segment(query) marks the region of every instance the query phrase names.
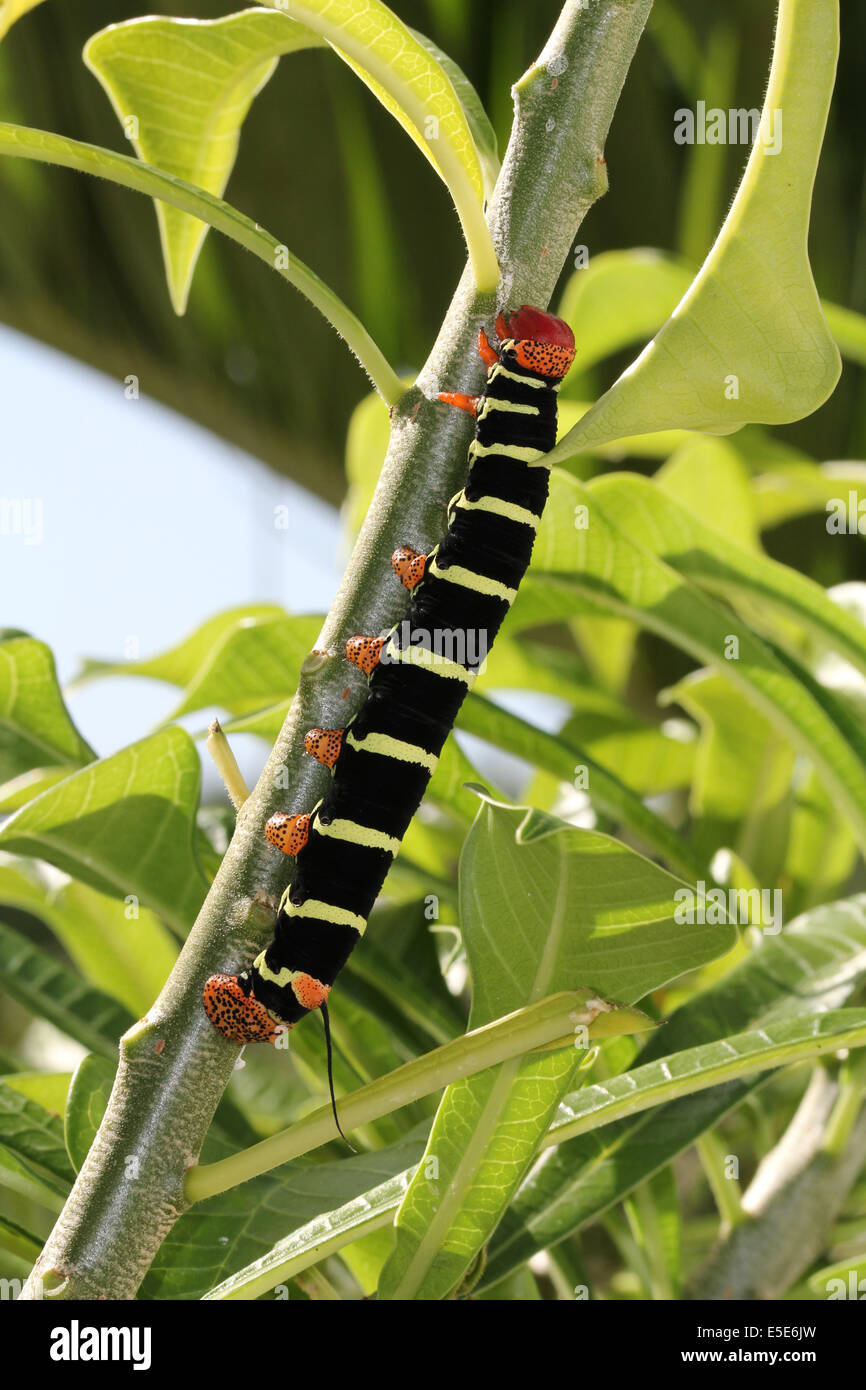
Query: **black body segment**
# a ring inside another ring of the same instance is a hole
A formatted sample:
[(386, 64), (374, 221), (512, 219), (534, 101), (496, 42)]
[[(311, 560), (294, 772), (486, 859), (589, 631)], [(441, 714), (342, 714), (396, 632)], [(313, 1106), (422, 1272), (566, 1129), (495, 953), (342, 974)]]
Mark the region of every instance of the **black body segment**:
[(466, 485), (448, 507), (448, 530), (427, 559), (424, 577), (413, 591), (405, 617), (388, 636), (370, 680), (367, 700), (345, 732), (328, 793), (310, 815), (309, 839), (298, 855), (294, 879), (282, 900), (274, 940), (240, 979), (244, 987), (285, 1023), (294, 1023), (310, 1011), (299, 1001), (298, 976), (330, 986), (360, 938), (401, 839), (419, 805), (458, 712), (507, 613), (529, 563), (537, 528), (549, 491), (545, 457), (556, 441), (558, 377), (541, 375), (518, 364), (512, 341), (506, 340), (488, 371), (487, 384), (476, 405), (476, 430)]

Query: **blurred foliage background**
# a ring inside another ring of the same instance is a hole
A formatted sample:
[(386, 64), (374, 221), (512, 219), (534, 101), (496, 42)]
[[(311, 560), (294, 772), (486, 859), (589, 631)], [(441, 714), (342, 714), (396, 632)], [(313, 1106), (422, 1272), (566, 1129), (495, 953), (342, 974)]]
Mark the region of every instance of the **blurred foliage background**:
[[(143, 392), (190, 416), (332, 502), (344, 496), (343, 443), (350, 414), (368, 387), (357, 365), (313, 309), (238, 247), (208, 236), (184, 320), (169, 305), (153, 213), (143, 216), (138, 195), (69, 172), (6, 159), (0, 163), (0, 315), (8, 324), (121, 378), (136, 373)], [(409, 156), (405, 135), (344, 66), (323, 50), (287, 58), (252, 106), (226, 197), (276, 235), (324, 277), (358, 312), (395, 366), (416, 370), (424, 360), (463, 264), (463, 245), (447, 192), (425, 161)], [(657, 0), (615, 117), (606, 153), (612, 187), (580, 230), (591, 254), (638, 245), (664, 248), (698, 264), (715, 236), (746, 157), (741, 147), (687, 147), (673, 142), (674, 111), (699, 98), (719, 106), (760, 106), (771, 52), (775, 5), (766, 0)], [(0, 48), (0, 117), (126, 151), (122, 132), (103, 92), (80, 60), (82, 45), (99, 28), (143, 13), (136, 0), (83, 0), (40, 6), (12, 29)], [(851, 308), (866, 311), (866, 125), (861, 66), (866, 39), (866, 5), (845, 4), (837, 90), (817, 183), (811, 238), (812, 263), (821, 295)], [(482, 95), (504, 150), (511, 122), (510, 87), (536, 56), (561, 8), (557, 0), (400, 0), (394, 7), (405, 21), (429, 34), (463, 67)], [(862, 367), (847, 365), (840, 386), (820, 412), (779, 434), (817, 459), (865, 456), (866, 408)], [(165, 13), (208, 19), (228, 12), (213, 0), (163, 6)], [(782, 526), (773, 541), (780, 559), (798, 551), (799, 538)], [(824, 583), (851, 576), (847, 564)], [(611, 364), (619, 371), (632, 353)]]

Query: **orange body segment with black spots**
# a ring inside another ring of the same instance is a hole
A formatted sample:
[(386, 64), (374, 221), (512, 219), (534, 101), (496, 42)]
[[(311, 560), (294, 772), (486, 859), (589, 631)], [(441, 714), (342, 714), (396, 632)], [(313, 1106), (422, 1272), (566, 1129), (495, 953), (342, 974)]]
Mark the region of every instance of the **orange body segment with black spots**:
[(310, 813), (290, 814), (279, 812), (272, 815), (265, 825), (266, 837), (270, 843), (287, 855), (296, 856), (304, 847), (309, 839)]
[(245, 993), (237, 976), (214, 974), (206, 982), (203, 994), (204, 1009), (210, 1021), (222, 1035), (241, 1046), (253, 1042), (272, 1042), (292, 1025), (279, 1022), (263, 1004), (255, 999), (252, 991)]
[(569, 369), (574, 357), (574, 351), (562, 346), (521, 340), (515, 342), (515, 358), (518, 363), (529, 371), (557, 380), (563, 378)]
[(345, 651), (347, 659), (357, 666), (363, 673), (369, 675), (375, 669), (379, 662), (382, 649), (386, 640), (385, 636), (376, 638), (357, 634), (348, 640)]
[(568, 372), (575, 356), (575, 342), (573, 332), (567, 323), (555, 316), (533, 307), (525, 305), (507, 315), (500, 314), (497, 319), (497, 331), (502, 340), (512, 339), (514, 360), (526, 370), (556, 380), (561, 380)]
[(327, 999), (330, 992), (330, 987), (307, 973), (299, 973), (292, 982), (292, 990), (299, 1004), (307, 1010), (314, 1010), (319, 1008)]
[(306, 751), (325, 767), (333, 768), (337, 761), (342, 747), (343, 730), (334, 730), (326, 729), (316, 726), (305, 733), (304, 743)]
[(392, 567), (403, 585), (408, 589), (414, 589), (425, 575), (427, 556), (405, 545), (397, 548), (393, 553), (391, 559)]

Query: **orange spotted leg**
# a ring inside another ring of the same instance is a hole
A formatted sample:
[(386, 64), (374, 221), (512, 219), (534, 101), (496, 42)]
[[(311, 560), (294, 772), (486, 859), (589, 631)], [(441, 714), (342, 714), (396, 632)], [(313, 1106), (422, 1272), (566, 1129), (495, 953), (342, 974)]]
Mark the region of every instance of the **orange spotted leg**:
[(318, 761), (325, 766), (333, 768), (337, 761), (342, 747), (343, 730), (337, 730), (325, 729), (317, 726), (307, 731), (304, 740), (305, 750)]
[(292, 814), (279, 812), (272, 815), (265, 825), (265, 834), (270, 843), (287, 855), (297, 856), (306, 844), (309, 837), (310, 813)]
[(401, 582), (408, 589), (414, 589), (423, 578), (425, 573), (427, 556), (406, 545), (398, 547), (393, 553), (391, 559), (392, 566)]
[(346, 645), (345, 654), (348, 660), (354, 664), (365, 674), (370, 675), (379, 663), (382, 649), (387, 639), (383, 637), (376, 638), (359, 634), (350, 638)]
[(465, 411), (475, 418), (477, 410), (478, 397), (458, 392), (439, 392), (438, 399), (443, 402)]

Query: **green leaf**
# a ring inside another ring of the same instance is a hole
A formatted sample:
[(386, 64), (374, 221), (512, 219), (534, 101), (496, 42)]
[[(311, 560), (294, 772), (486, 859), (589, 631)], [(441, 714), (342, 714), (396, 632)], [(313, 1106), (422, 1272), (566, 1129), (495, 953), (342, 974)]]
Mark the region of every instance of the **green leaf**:
[(483, 212), (484, 180), (478, 155), (464, 109), (447, 72), (423, 44), (381, 0), (366, 0), (362, 7), (353, 0), (292, 0), (292, 15), (329, 42), (340, 57), (351, 66), (390, 113), (394, 115), (448, 187), (467, 240), (476, 286), (480, 292), (495, 290), (499, 279), (498, 264)]
[[(561, 1240), (617, 1202), (688, 1147), (765, 1080), (763, 1073), (751, 1079), (732, 1080), (703, 1092), (675, 1100), (638, 1117), (624, 1119), (551, 1148), (541, 1159), (520, 1189), (493, 1240), (484, 1283), (492, 1285), (543, 1247)], [(762, 936), (759, 947), (719, 981), (684, 1004), (649, 1041), (636, 1060), (641, 1069), (664, 1057), (670, 1067), (673, 1058), (687, 1049), (723, 1042), (738, 1035), (810, 1014), (814, 1019), (825, 1011), (841, 1009), (866, 976), (866, 894), (818, 908), (786, 927), (782, 934)]]
[[(809, 461), (794, 459), (786, 463), (776, 462), (753, 480), (755, 501), (761, 528), (770, 528), (792, 519), (818, 511), (828, 511), (828, 526), (838, 524), (839, 502), (843, 504), (843, 513), (839, 520), (849, 527), (853, 521), (856, 526), (866, 514), (866, 464), (852, 461), (830, 462), (819, 465)], [(866, 534), (866, 521), (863, 530), (859, 534)]]
[(385, 457), (390, 435), (390, 418), (386, 403), (375, 393), (367, 393), (352, 412), (346, 437), (345, 464), (348, 492), (343, 511), (343, 518), (350, 540), (354, 540), (367, 514)]
[(0, 1217), (0, 1248), (9, 1253), (21, 1259), (28, 1267), (33, 1265), (41, 1252), (44, 1242), (33, 1233), (27, 1230), (5, 1217)]
[[(574, 330), (578, 351), (575, 367), (584, 370), (637, 341), (645, 341), (656, 333), (688, 289), (692, 276), (690, 270), (664, 252), (647, 248), (605, 252), (592, 256), (586, 268), (574, 272), (565, 286), (558, 312)], [(562, 387), (563, 398), (573, 398), (579, 376), (572, 371)]]
[(866, 1252), (850, 1255), (844, 1259), (823, 1268), (808, 1277), (808, 1286), (811, 1291), (822, 1298), (863, 1299), (862, 1289), (866, 1286), (862, 1281), (866, 1279)]
[[(558, 312), (573, 328), (579, 348), (576, 367), (565, 380), (561, 394), (563, 400), (578, 400), (584, 384), (583, 372), (612, 354), (655, 335), (672, 313), (688, 290), (694, 275), (693, 267), (661, 250), (650, 248), (634, 248), (594, 254), (586, 267), (574, 272), (565, 285)], [(829, 329), (844, 359), (863, 365), (866, 361), (866, 316), (823, 299), (821, 307)]]
[(61, 1212), (71, 1184), (48, 1173), (38, 1171), (15, 1152), (0, 1143), (0, 1190), (4, 1189), (48, 1209), (53, 1212)]
[(49, 956), (20, 933), (0, 922), (0, 983), (6, 991), (38, 1016), (43, 1017), (88, 1049), (109, 1057), (116, 1057), (118, 1039), (134, 1021), (133, 1017), (112, 998), (86, 984), (76, 973)]
[(0, 39), (2, 39), (15, 22), (41, 2), (41, 0), (0, 0)]
[[(796, 763), (791, 741), (780, 735), (772, 720), (756, 712), (722, 674), (710, 671), (696, 671), (659, 697), (666, 701), (676, 701), (699, 721), (702, 731), (689, 800), (690, 813), (707, 823), (698, 827), (697, 837), (709, 856), (718, 845), (727, 846), (755, 878), (754, 887), (777, 883), (783, 870), (790, 826), (791, 789)], [(794, 915), (786, 901), (787, 916)]]
[[(85, 48), (85, 60), (104, 86), (121, 121), (138, 115), (137, 151), (142, 158), (221, 196), (236, 158), (240, 128), (253, 99), (272, 74), (279, 56), (307, 48), (329, 44), (354, 70), (407, 131), (448, 186), (464, 226), (480, 288), (494, 289), (499, 271), (480, 207), (484, 190), (483, 173), (465, 110), (435, 47), (412, 33), (380, 0), (369, 0), (362, 10), (348, 0), (293, 0), (291, 15), (252, 9), (214, 21), (149, 18), (112, 26), (93, 37)], [(173, 301), (178, 312), (183, 312), (196, 259), (205, 232), (184, 215), (161, 214), (160, 226)], [(473, 106), (474, 126), (481, 128), (477, 98)], [(468, 84), (463, 77), (464, 101)]]
[(20, 1071), (1, 1077), (4, 1084), (52, 1114), (59, 1116), (64, 1112), (71, 1078), (71, 1074), (67, 1072)]
[[(315, 34), (286, 15), (260, 10), (251, 10), (214, 20), (177, 19), (154, 16), (114, 24), (94, 35), (84, 47), (84, 61), (101, 83), (139, 158), (222, 197), (237, 156), (240, 130), (252, 102), (273, 73), (280, 55), (325, 44)], [(170, 295), (176, 313), (184, 314), (196, 262), (208, 229), (206, 223), (157, 200), (156, 209)]]
[(671, 455), (655, 476), (654, 485), (680, 506), (701, 519), (703, 526), (726, 537), (736, 537), (737, 547), (751, 551), (760, 551), (756, 504), (749, 472), (734, 448), (724, 440), (712, 436), (694, 435)]
[(81, 1170), (106, 1109), (114, 1081), (116, 1065), (98, 1054), (88, 1054), (80, 1063), (73, 1076), (68, 1095), (64, 1120), (64, 1134), (66, 1150), (76, 1172)]
[(222, 725), (224, 733), (251, 733), (263, 739), (270, 745), (274, 743), (284, 722), (291, 703), (291, 699), (284, 699), (275, 704), (246, 715), (229, 720)]
[(773, 58), (765, 104), (767, 133), (773, 130), (774, 112), (783, 112), (781, 149), (757, 139), (733, 204), (715, 244), (681, 303), (637, 360), (602, 397), (551, 454), (554, 462), (621, 437), (674, 426), (726, 434), (747, 422), (785, 423), (811, 413), (831, 394), (840, 373), (839, 354), (823, 316), (809, 266), (806, 247), (812, 188), (833, 86), (838, 46), (838, 6), (835, 0), (781, 0)]
[[(674, 923), (676, 879), (610, 837), (570, 828), (546, 815), (485, 801), (464, 846), (460, 872), (461, 924), (473, 981), (472, 1028), (477, 1027), (553, 990), (584, 984), (606, 998), (628, 1003), (731, 947), (737, 936), (731, 927), (683, 927)], [(478, 1250), (485, 1244), (532, 1159), (573, 1072), (578, 1055), (571, 1049), (511, 1062), (447, 1088), (420, 1168), (397, 1216), (397, 1245), (380, 1281), (380, 1297), (395, 1299), (442, 1298), (459, 1282)]]
[(654, 813), (613, 773), (607, 770), (578, 743), (561, 735), (550, 734), (532, 725), (527, 721), (478, 695), (469, 694), (458, 717), (458, 728), (486, 740), (495, 746), (534, 763), (563, 781), (573, 784), (578, 768), (585, 769), (588, 796), (603, 812), (631, 831), (647, 846), (660, 855), (673, 867), (689, 876), (701, 876), (701, 862), (692, 855), (676, 832)]
[(855, 866), (857, 858), (856, 846), (847, 824), (814, 773), (810, 768), (807, 775), (797, 781), (784, 870), (791, 881), (797, 897), (798, 911), (827, 899), (842, 891)]
[[(251, 712), (267, 717), (262, 736), (276, 735), (297, 680), (298, 668), (320, 634), (322, 619), (316, 616), (291, 617), (273, 605), (262, 605), (254, 609), (232, 609), (206, 622), (177, 647), (148, 660), (115, 666), (89, 661), (78, 679), (104, 675), (129, 674), (150, 676), (184, 687), (183, 697), (170, 718), (217, 705), (240, 716)], [(269, 723), (264, 707), (279, 703), (283, 714)]]
[[(196, 1299), (251, 1263), (266, 1257), (280, 1233), (295, 1231), (321, 1216), (375, 1191), (380, 1185), (417, 1162), (423, 1142), (415, 1136), (376, 1152), (322, 1163), (299, 1158), (272, 1175), (263, 1176), (195, 1205), (180, 1218), (164, 1241), (139, 1292), (146, 1299)], [(313, 1249), (307, 1264), (314, 1264), (321, 1256)], [(279, 1282), (279, 1273), (268, 1286)]]
[(427, 36), (414, 29), (409, 29), (412, 35), (431, 57), (446, 73), (460, 102), (473, 140), (481, 174), (484, 198), (489, 201), (499, 175), (501, 167), (498, 152), (498, 143), (496, 133), (477, 91), (461, 68)]
[(405, 1193), (409, 1172), (403, 1172), (345, 1203), (335, 1210), (324, 1213), (296, 1229), (253, 1263), (247, 1265), (204, 1295), (204, 1301), (253, 1300), (278, 1285), (284, 1285), (297, 1274), (367, 1235), (391, 1223), (393, 1213)]
[(47, 132), (0, 121), (0, 155), (34, 160), (89, 173), (152, 197), (199, 218), (259, 257), (308, 299), (345, 340), (384, 399), (394, 405), (405, 389), (358, 316), (351, 312), (328, 285), (259, 224), (215, 196), (166, 171), (147, 165), (132, 157)]
[(118, 897), (136, 897), (176, 931), (183, 933), (195, 917), (207, 887), (195, 853), (195, 817), (199, 801), (200, 765), (194, 744), (185, 731), (172, 726), (70, 776), (16, 813), (0, 830), (0, 849), (44, 859), (100, 891)]
[(12, 779), (0, 786), (0, 815), (7, 815), (33, 800), (45, 790), (63, 780), (69, 775), (69, 767), (37, 768)]
[(285, 616), (256, 623), (241, 623), (226, 633), (184, 691), (183, 697), (172, 717), (177, 718), (192, 711), (216, 705), (238, 715), (250, 713), (291, 696), (296, 685), (299, 668), (321, 631), (322, 619), (316, 616), (290, 617)]
[(120, 663), (107, 662), (91, 659), (86, 661), (72, 684), (78, 685), (88, 680), (110, 675), (130, 675), (151, 677), (180, 687), (187, 687), (198, 682), (211, 663), (213, 654), (234, 631), (245, 626), (254, 626), (258, 623), (286, 617), (285, 611), (276, 604), (257, 604), (241, 606), (223, 611), (203, 623), (179, 643), (154, 657)]
[(59, 767), (71, 770), (91, 761), (96, 756), (76, 729), (66, 710), (58, 682), (52, 653), (44, 643), (28, 637), (15, 637), (0, 643), (0, 783), (6, 783), (32, 771)]
[[(755, 620), (768, 609), (806, 631), (866, 673), (866, 627), (859, 617), (832, 599), (818, 583), (794, 569), (741, 547), (708, 525), (701, 515), (678, 504), (666, 489), (638, 475), (623, 473), (593, 481), (589, 486), (610, 516), (627, 516), (643, 544), (684, 576), (734, 605), (745, 604), (745, 617)], [(764, 621), (772, 640), (787, 645), (784, 625)]]
[(144, 908), (128, 906), (73, 880), (54, 890), (10, 865), (0, 864), (0, 904), (23, 909), (45, 921), (88, 981), (127, 1006), (133, 1016), (143, 1014), (162, 987), (177, 955), (177, 944), (155, 916)]
[(72, 881), (57, 893), (50, 904), (49, 925), (87, 979), (123, 1004), (136, 1016), (143, 1015), (161, 990), (178, 954), (177, 943), (155, 915), (143, 907), (132, 907), (100, 893), (82, 883)]
[[(614, 478), (602, 479), (586, 489), (567, 475), (555, 474), (551, 481), (551, 497), (538, 535), (532, 565), (512, 611), (511, 620), (518, 626), (548, 622), (582, 610), (631, 619), (688, 652), (700, 663), (719, 671), (801, 751), (811, 758), (847, 816), (861, 846), (866, 846), (866, 767), (853, 740), (853, 728), (840, 733), (841, 709), (826, 699), (787, 658), (783, 663), (744, 623), (636, 539), (631, 509), (633, 499), (646, 497), (653, 511), (638, 513), (639, 522), (647, 521), (649, 543), (671, 552), (671, 561), (707, 579), (712, 570), (746, 587), (743, 575), (752, 576), (758, 566), (760, 580), (751, 579), (753, 593), (771, 594), (774, 605), (786, 604), (806, 623), (819, 626), (836, 645), (861, 660), (863, 630), (853, 618), (830, 603), (817, 585), (786, 568), (725, 546), (723, 560), (736, 555), (736, 568), (712, 560), (711, 551), (724, 548), (716, 535), (695, 558), (691, 541), (698, 522), (682, 511), (686, 542), (681, 548), (654, 535), (655, 509), (676, 506), (649, 484), (639, 492), (628, 483), (628, 531), (613, 519), (623, 517), (622, 491), (617, 496), (617, 511), (609, 510)], [(738, 641), (737, 659), (728, 659), (731, 635)]]
[(568, 1095), (544, 1143), (551, 1146), (677, 1099), (746, 1076), (866, 1044), (866, 1009), (848, 1008), (817, 1014), (811, 1011), (765, 1023), (760, 1027), (674, 1053)]
[(0, 1142), (25, 1162), (33, 1163), (54, 1177), (66, 1181), (74, 1177), (63, 1141), (62, 1123), (59, 1116), (19, 1092), (5, 1082), (0, 1082)]

